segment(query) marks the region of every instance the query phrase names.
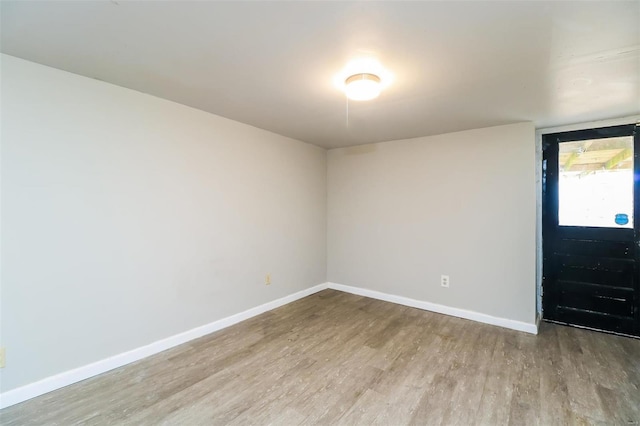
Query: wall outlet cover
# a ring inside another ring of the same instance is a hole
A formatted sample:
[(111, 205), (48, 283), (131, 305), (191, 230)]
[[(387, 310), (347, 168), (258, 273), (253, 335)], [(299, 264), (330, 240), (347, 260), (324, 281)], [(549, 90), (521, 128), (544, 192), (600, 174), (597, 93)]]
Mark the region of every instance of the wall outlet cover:
[(450, 283), (450, 279), (448, 275), (441, 275), (441, 286), (444, 287), (448, 288)]

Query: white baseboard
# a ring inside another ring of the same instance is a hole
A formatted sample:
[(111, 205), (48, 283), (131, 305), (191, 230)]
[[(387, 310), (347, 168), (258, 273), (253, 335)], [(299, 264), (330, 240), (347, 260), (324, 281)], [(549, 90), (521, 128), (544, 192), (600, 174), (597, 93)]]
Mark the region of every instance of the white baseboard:
[(0, 409), (7, 407), (86, 379), (142, 359), (187, 342), (230, 326), (268, 311), (282, 306), (328, 288), (325, 283), (295, 293), (250, 309), (245, 311), (146, 345), (69, 371), (64, 372), (18, 388), (0, 394)]
[(356, 287), (328, 282), (328, 288), (385, 301), (416, 308), (484, 323), (503, 327), (532, 334), (538, 334), (538, 324), (524, 322), (502, 318), (476, 312), (409, 298)]
[(268, 311), (282, 306), (328, 288), (407, 306), (508, 328), (533, 334), (537, 334), (538, 328), (537, 324), (531, 324), (492, 316), (472, 311), (465, 310), (361, 288), (332, 283), (325, 283), (295, 293), (205, 325), (201, 326), (129, 351), (68, 371), (47, 378), (0, 394), (0, 409), (7, 407), (106, 372), (150, 356), (230, 326)]

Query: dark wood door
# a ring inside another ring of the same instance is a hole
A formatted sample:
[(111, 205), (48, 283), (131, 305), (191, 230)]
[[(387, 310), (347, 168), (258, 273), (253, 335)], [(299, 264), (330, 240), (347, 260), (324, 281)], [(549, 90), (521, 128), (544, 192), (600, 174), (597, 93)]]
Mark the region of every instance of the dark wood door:
[(547, 320), (625, 334), (640, 336), (640, 247), (639, 243), (640, 203), (640, 146), (635, 124), (544, 135), (543, 143), (543, 318)]

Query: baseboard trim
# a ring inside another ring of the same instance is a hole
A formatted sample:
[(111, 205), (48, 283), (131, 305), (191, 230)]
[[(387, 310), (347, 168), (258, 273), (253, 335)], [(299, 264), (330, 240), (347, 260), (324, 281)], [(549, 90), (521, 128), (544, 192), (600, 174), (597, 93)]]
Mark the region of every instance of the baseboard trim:
[(0, 409), (5, 408), (109, 371), (134, 362), (206, 335), (228, 327), (268, 311), (308, 296), (328, 288), (398, 304), (502, 327), (534, 334), (538, 333), (538, 324), (531, 324), (492, 316), (476, 312), (409, 298), (357, 287), (328, 282), (295, 293), (233, 315), (126, 352), (65, 372), (35, 382), (0, 394)]
[(135, 349), (65, 372), (35, 382), (0, 394), (0, 409), (5, 408), (72, 384), (112, 370), (158, 353), (206, 335), (228, 327), (268, 311), (282, 306), (320, 291), (327, 288), (327, 283), (323, 283), (233, 315), (213, 322), (169, 337)]
[(534, 323), (531, 324), (519, 321), (502, 318), (467, 310), (409, 298), (380, 292), (372, 290), (329, 282), (327, 285), (328, 288), (385, 301), (429, 311), (448, 315), (484, 323), (533, 334), (538, 334), (538, 325)]

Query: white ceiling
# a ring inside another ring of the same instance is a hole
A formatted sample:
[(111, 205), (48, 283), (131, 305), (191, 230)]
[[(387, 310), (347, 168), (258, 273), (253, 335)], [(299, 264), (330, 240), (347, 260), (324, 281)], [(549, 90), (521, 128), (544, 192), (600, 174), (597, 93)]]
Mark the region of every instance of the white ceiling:
[[(63, 2), (1, 1), (1, 51), (11, 55), (158, 96), (327, 148), (429, 135), (531, 120), (540, 128), (640, 113), (640, 1), (626, 2), (260, 2), (128, 2), (119, 0)], [(332, 81), (350, 60), (362, 56), (375, 56), (394, 76), (394, 81), (376, 101), (349, 104), (348, 112), (345, 98)]]

